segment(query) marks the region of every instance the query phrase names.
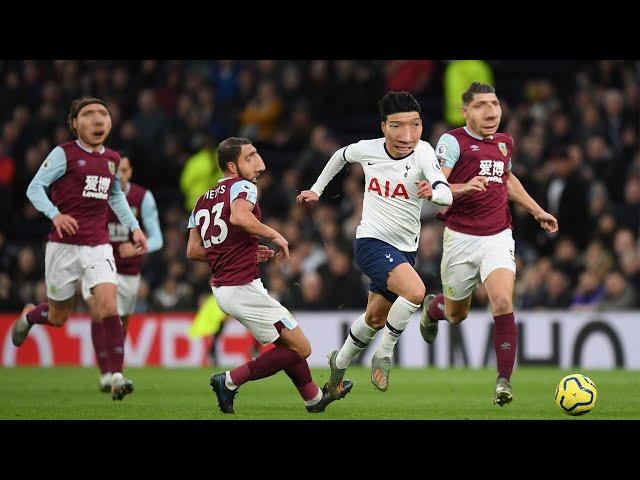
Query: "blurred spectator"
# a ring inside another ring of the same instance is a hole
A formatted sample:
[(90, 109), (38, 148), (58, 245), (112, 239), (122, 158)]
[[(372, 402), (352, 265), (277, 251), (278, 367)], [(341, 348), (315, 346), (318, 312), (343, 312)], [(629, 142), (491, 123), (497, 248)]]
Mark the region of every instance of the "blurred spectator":
[(139, 94), (138, 103), (139, 113), (135, 116), (133, 120), (138, 136), (145, 147), (151, 150), (156, 149), (158, 145), (164, 145), (164, 138), (167, 133), (167, 121), (163, 112), (157, 106), (153, 90), (144, 90)]
[(185, 199), (185, 208), (188, 212), (192, 210), (198, 198), (206, 191), (215, 186), (219, 180), (223, 177), (223, 173), (219, 166), (218, 160), (217, 145), (212, 136), (208, 135), (204, 137), (204, 142), (201, 149), (196, 153), (187, 159), (180, 176), (180, 186)]
[(558, 270), (563, 274), (567, 276), (571, 284), (575, 284), (578, 278), (580, 267), (578, 260), (578, 251), (574, 243), (568, 238), (560, 238), (556, 244), (553, 259), (554, 268)]
[(634, 289), (620, 272), (615, 271), (608, 274), (605, 280), (604, 293), (604, 297), (600, 303), (598, 309), (601, 310), (627, 310), (636, 307), (637, 294)]
[(572, 299), (571, 292), (569, 288), (570, 283), (567, 281), (567, 277), (562, 273), (554, 269), (545, 280), (543, 289), (542, 302), (543, 306), (550, 309), (564, 309), (570, 306)]
[(585, 247), (589, 239), (590, 226), (585, 220), (588, 216), (588, 192), (587, 185), (580, 177), (578, 171), (579, 166), (575, 160), (565, 155), (560, 155), (553, 160), (553, 174), (547, 186), (545, 198), (547, 202), (549, 212), (556, 216), (561, 229), (562, 234), (571, 238), (573, 242), (581, 248)]
[(11, 210), (12, 200), (12, 194), (15, 172), (15, 161), (6, 151), (4, 142), (0, 137), (0, 222), (6, 225), (8, 222), (8, 215)]
[(443, 228), (439, 225), (435, 223), (431, 223), (422, 227), (418, 247), (415, 268), (425, 285), (428, 293), (441, 290), (442, 286), (440, 276), (440, 264), (442, 256), (442, 240)]
[(624, 189), (624, 203), (617, 206), (616, 211), (616, 215), (619, 225), (630, 229), (637, 234), (640, 233), (640, 177), (631, 177), (626, 182)]
[[(52, 224), (26, 200), (25, 189), (53, 146), (73, 140), (65, 123), (70, 101), (84, 94), (105, 96), (114, 125), (108, 146), (129, 151), (136, 169), (136, 181), (154, 190), (162, 222), (166, 248), (145, 258), (138, 309), (195, 309), (201, 296), (209, 294), (209, 266), (185, 260), (186, 222), (196, 198), (220, 179), (215, 148), (218, 139), (245, 133), (257, 143), (269, 170), (257, 182), (264, 221), (282, 231), (290, 242), (291, 261), (261, 264), (266, 286), (285, 303), (305, 308), (350, 308), (340, 296), (343, 283), (366, 298), (367, 282), (351, 259), (352, 242), (361, 219), (364, 179), (362, 166), (350, 163), (329, 184), (318, 205), (295, 206), (294, 199), (299, 190), (310, 188), (335, 150), (356, 140), (380, 137), (375, 104), (387, 89), (408, 89), (418, 96), (425, 120), (425, 137), (433, 146), (442, 134), (460, 122), (461, 92), (474, 80), (497, 84), (503, 112), (503, 127), (515, 139), (514, 170), (534, 199), (557, 214), (560, 230), (554, 237), (541, 231), (529, 214), (516, 205), (511, 208), (518, 269), (515, 300), (519, 308), (566, 308), (568, 295), (575, 294), (580, 305), (593, 305), (584, 271), (594, 272), (598, 289), (619, 291), (614, 268), (636, 294), (640, 289), (640, 172), (639, 127), (640, 84), (637, 61), (556, 62), (542, 77), (531, 74), (537, 67), (528, 61), (458, 61), (448, 62), (403, 60), (219, 61), (113, 61), (0, 61), (0, 309), (17, 312), (25, 295), (45, 296), (41, 270), (45, 239)], [(443, 224), (433, 218), (436, 210), (426, 201), (422, 211), (423, 228), (415, 266), (430, 292), (440, 289), (439, 267)], [(473, 306), (483, 308), (486, 291), (475, 290)]]
[(437, 62), (430, 60), (391, 60), (386, 63), (385, 68), (385, 87), (386, 91), (408, 91), (418, 97), (422, 95), (429, 85), (433, 73)]
[(573, 300), (570, 306), (570, 310), (588, 311), (592, 311), (596, 309), (601, 301), (604, 297), (604, 287), (597, 274), (591, 270), (585, 270), (580, 276)]
[(494, 79), (491, 66), (487, 62), (480, 60), (454, 60), (449, 62), (445, 70), (444, 77), (445, 105), (444, 116), (447, 123), (453, 127), (463, 126), (465, 122), (461, 111), (462, 101), (462, 94), (469, 86), (473, 81), (494, 85)]
[(161, 288), (155, 291), (152, 297), (151, 306), (156, 311), (189, 311), (195, 307), (188, 301), (190, 295), (189, 288), (186, 284), (178, 283), (175, 279), (168, 277), (162, 284)]
[(274, 84), (270, 81), (265, 81), (259, 86), (257, 95), (251, 100), (244, 109), (240, 117), (241, 128), (239, 134), (239, 136), (262, 141), (268, 141), (275, 131), (277, 123), (280, 117), (283, 108), (283, 104), (278, 95)]
[(303, 275), (300, 280), (300, 286), (299, 297), (294, 299), (290, 308), (297, 310), (302, 310), (306, 309), (313, 310), (318, 310), (325, 309), (327, 300), (323, 293), (322, 280), (319, 274), (314, 272), (310, 272)]
[(343, 250), (335, 248), (327, 259), (327, 263), (318, 268), (318, 272), (321, 276), (324, 290), (324, 295), (327, 301), (328, 307), (334, 309), (354, 309), (365, 308), (367, 303), (367, 293), (363, 285), (359, 275), (351, 266), (353, 260), (349, 254)]
[(542, 304), (542, 275), (539, 269), (534, 266), (527, 269), (519, 276), (520, 278), (516, 285), (516, 304), (519, 309), (532, 309), (537, 307)]
[(599, 241), (592, 241), (588, 246), (583, 255), (583, 264), (586, 269), (587, 270), (592, 272), (601, 280), (613, 265), (613, 257), (604, 247)]

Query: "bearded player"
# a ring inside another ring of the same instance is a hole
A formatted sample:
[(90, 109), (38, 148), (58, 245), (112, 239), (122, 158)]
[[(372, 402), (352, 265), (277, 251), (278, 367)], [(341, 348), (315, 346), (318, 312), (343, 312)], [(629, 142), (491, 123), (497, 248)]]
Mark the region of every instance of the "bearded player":
[(232, 370), (212, 375), (210, 384), (217, 397), (220, 410), (225, 413), (234, 413), (234, 399), (242, 384), (270, 376), (282, 370), (290, 377), (302, 398), (307, 410), (312, 413), (323, 412), (329, 403), (347, 395), (353, 386), (352, 381), (344, 380), (335, 396), (330, 395), (326, 386), (321, 389), (313, 382), (306, 358), (312, 353), (308, 340), (289, 311), (268, 294), (261, 281), (256, 259), (260, 260), (258, 237), (266, 238), (279, 247), (278, 256), (289, 258), (288, 242), (281, 234), (261, 222), (261, 212), (257, 200), (256, 180), (266, 168), (262, 159), (249, 139), (232, 137), (221, 142), (218, 148), (219, 163), (224, 176), (218, 183), (198, 199), (189, 220), (189, 237), (186, 256), (193, 260), (208, 262), (213, 272), (211, 283), (213, 293), (221, 310), (237, 319), (262, 345), (275, 344), (274, 348), (265, 351), (250, 361)]
[(498, 373), (493, 398), (493, 403), (502, 406), (513, 400), (511, 377), (516, 356), (518, 332), (513, 311), (513, 300), (516, 266), (508, 200), (512, 200), (528, 211), (546, 232), (556, 232), (558, 228), (557, 219), (542, 209), (526, 191), (512, 171), (513, 140), (509, 135), (497, 132), (501, 118), (500, 103), (492, 86), (474, 81), (462, 96), (462, 111), (467, 125), (443, 134), (436, 147), (436, 154), (453, 192), (454, 202), (446, 212), (437, 216), (446, 223), (443, 239), (443, 255), (441, 265), (443, 293), (429, 297), (428, 307), (423, 310), (420, 328), (426, 343), (433, 343), (438, 332), (438, 321), (446, 320), (453, 324), (461, 323), (468, 315), (472, 293), (478, 282), (483, 282), (488, 295), (495, 324), (494, 339)]

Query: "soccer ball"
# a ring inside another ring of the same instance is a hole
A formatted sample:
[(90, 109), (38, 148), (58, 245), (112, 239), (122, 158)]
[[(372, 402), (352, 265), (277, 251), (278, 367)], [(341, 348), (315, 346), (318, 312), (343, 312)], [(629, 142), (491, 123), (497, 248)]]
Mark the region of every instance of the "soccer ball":
[(556, 389), (555, 394), (555, 401), (559, 408), (567, 414), (574, 416), (583, 415), (592, 410), (596, 403), (597, 397), (597, 390), (595, 385), (591, 379), (581, 374), (575, 373), (567, 376), (562, 379)]

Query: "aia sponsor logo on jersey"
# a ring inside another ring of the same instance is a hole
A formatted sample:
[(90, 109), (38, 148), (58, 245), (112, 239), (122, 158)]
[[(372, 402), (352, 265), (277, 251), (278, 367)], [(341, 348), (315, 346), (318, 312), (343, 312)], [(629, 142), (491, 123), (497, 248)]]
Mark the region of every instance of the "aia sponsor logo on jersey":
[(397, 184), (390, 195), (391, 188), (391, 184), (388, 180), (383, 184), (384, 190), (381, 186), (379, 180), (375, 177), (373, 177), (370, 182), (367, 190), (370, 192), (377, 192), (377, 194), (386, 198), (392, 197), (390, 198), (402, 197), (408, 200), (409, 198), (406, 188), (402, 183)]

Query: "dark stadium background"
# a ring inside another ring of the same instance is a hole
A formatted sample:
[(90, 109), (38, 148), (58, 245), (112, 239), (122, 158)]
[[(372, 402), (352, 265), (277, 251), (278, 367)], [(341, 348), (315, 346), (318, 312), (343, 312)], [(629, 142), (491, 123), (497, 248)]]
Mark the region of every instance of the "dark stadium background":
[[(311, 213), (294, 206), (294, 196), (302, 189), (308, 189), (333, 151), (344, 144), (381, 135), (375, 102), (389, 89), (408, 89), (421, 102), (425, 127), (423, 137), (434, 146), (441, 134), (452, 126), (444, 121), (445, 74), (449, 61), (268, 61), (0, 61), (0, 311), (16, 312), (27, 302), (44, 300), (44, 240), (51, 222), (32, 208), (25, 195), (26, 186), (51, 148), (72, 138), (64, 123), (71, 99), (90, 94), (107, 100), (114, 121), (108, 146), (129, 151), (135, 172), (132, 180), (152, 189), (159, 206), (165, 247), (145, 260), (138, 311), (193, 311), (209, 293), (207, 267), (189, 263), (185, 257), (186, 223), (190, 208), (180, 184), (181, 173), (192, 157), (230, 135), (243, 135), (251, 137), (267, 163), (268, 173), (258, 182), (266, 221), (283, 232), (292, 245), (292, 259), (288, 264), (268, 263), (262, 280), (274, 296), (294, 310), (360, 308), (365, 306), (367, 282), (353, 264), (352, 241), (358, 220), (363, 184), (359, 167), (343, 171), (328, 188), (321, 205)], [(630, 61), (500, 61), (488, 61), (503, 108), (502, 130), (515, 137), (514, 170), (535, 199), (559, 218), (560, 232), (556, 238), (542, 233), (528, 215), (512, 207), (518, 266), (516, 306), (522, 309), (626, 309), (639, 307), (640, 259), (638, 240), (640, 231), (639, 62)], [(417, 267), (429, 291), (438, 290), (442, 224), (426, 206)], [(473, 308), (485, 308), (488, 298), (481, 287), (474, 294)], [(560, 184), (566, 190), (558, 202), (548, 202)]]

